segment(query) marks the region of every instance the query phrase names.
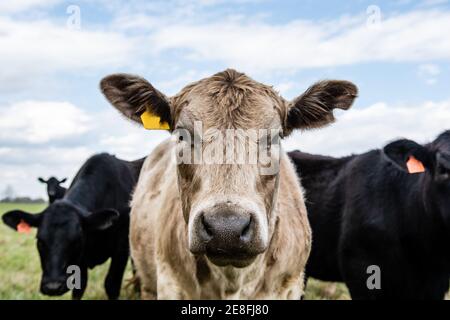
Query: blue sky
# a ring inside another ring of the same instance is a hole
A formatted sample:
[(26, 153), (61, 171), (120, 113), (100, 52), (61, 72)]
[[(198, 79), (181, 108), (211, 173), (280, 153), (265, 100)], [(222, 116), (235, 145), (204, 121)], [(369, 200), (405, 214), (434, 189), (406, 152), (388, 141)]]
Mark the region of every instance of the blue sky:
[(98, 90), (98, 83), (105, 75), (116, 72), (128, 72), (144, 76), (156, 87), (168, 95), (176, 94), (184, 85), (229, 67), (242, 71), (259, 81), (273, 85), (286, 99), (293, 99), (317, 80), (334, 78), (350, 80), (359, 86), (360, 95), (351, 111), (338, 113), (338, 122), (326, 129), (295, 134), (285, 142), (285, 149), (297, 148), (311, 152), (338, 155), (361, 152), (378, 147), (398, 137), (408, 137), (423, 142), (430, 140), (441, 131), (450, 127), (450, 38), (450, 2), (445, 0), (350, 1), (200, 0), (145, 1), (23, 0), (0, 3), (0, 170), (0, 193), (9, 184), (21, 195), (44, 196), (44, 188), (36, 182), (37, 176), (73, 176), (76, 170), (87, 157), (95, 152), (106, 151), (126, 159), (134, 159), (148, 154), (154, 146), (168, 135), (164, 132), (147, 132), (125, 121), (109, 106)]

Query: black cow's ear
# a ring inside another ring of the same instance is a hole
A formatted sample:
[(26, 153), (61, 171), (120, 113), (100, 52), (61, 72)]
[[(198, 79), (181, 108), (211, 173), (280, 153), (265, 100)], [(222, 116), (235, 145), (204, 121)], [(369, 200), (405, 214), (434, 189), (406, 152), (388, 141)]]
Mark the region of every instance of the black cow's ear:
[(38, 180), (39, 181), (43, 183), (47, 183), (47, 181), (41, 177), (39, 177)]
[(416, 173), (423, 172), (425, 169), (432, 170), (434, 165), (433, 156), (433, 152), (430, 151), (425, 147), (411, 140), (403, 139), (401, 140), (395, 141), (387, 145), (383, 148), (383, 152), (387, 159), (392, 162), (400, 169), (410, 173)]
[(119, 216), (119, 212), (117, 210), (113, 209), (104, 209), (91, 213), (86, 217), (85, 216), (85, 221), (89, 228), (99, 230), (104, 230), (110, 227), (114, 224), (114, 222), (118, 220)]
[(170, 124), (171, 120), (170, 105), (169, 100), (166, 96), (156, 89), (146, 80), (138, 76), (126, 74), (114, 74), (106, 77), (101, 80), (100, 85), (101, 91), (112, 105), (128, 118), (138, 123), (142, 124), (140, 116), (147, 110), (151, 113), (160, 117), (161, 123), (166, 122)]
[(63, 179), (59, 181), (60, 184), (66, 182), (67, 180), (67, 178), (63, 178)]
[(2, 221), (8, 226), (17, 231), (20, 231), (19, 225), (24, 224), (29, 226), (27, 227), (39, 227), (42, 218), (42, 214), (32, 214), (19, 210), (14, 210), (6, 213), (2, 216)]
[(322, 81), (315, 84), (308, 89), (301, 95), (292, 101), (289, 106), (285, 127), (285, 135), (288, 135), (294, 129), (306, 129), (322, 127), (335, 121), (333, 110), (337, 108), (339, 109), (348, 110), (351, 106), (358, 93), (358, 88), (353, 83), (346, 81), (330, 80), (328, 81)]

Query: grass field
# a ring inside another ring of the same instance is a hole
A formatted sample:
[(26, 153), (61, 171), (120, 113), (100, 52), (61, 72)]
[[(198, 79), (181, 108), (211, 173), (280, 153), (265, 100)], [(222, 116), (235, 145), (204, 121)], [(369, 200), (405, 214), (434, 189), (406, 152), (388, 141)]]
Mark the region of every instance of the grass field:
[[(47, 297), (39, 293), (39, 285), (41, 274), (39, 258), (35, 242), (35, 230), (30, 234), (20, 234), (14, 231), (0, 222), (0, 300), (11, 299), (70, 299), (70, 292), (58, 298)], [(349, 295), (345, 285), (336, 283), (327, 283), (312, 279), (310, 279), (308, 283), (305, 299), (324, 300), (345, 300), (349, 299)], [(109, 262), (103, 265), (89, 271), (89, 280), (84, 299), (106, 299), (106, 295), (103, 288), (103, 281), (106, 274)], [(7, 211), (14, 209), (21, 209), (30, 212), (39, 212), (46, 206), (43, 204), (10, 204), (0, 203), (0, 215)], [(135, 299), (136, 297), (131, 287), (126, 288), (122, 288), (121, 299)], [(129, 264), (124, 279), (124, 285), (132, 276)], [(450, 298), (449, 294), (446, 298)]]

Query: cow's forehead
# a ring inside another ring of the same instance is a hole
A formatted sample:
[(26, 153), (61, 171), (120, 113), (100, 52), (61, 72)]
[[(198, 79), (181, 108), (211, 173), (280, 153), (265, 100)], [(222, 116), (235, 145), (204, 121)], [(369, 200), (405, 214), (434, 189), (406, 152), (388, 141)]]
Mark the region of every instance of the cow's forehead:
[(231, 70), (227, 70), (211, 77), (199, 81), (184, 88), (180, 94), (173, 99), (177, 110), (177, 120), (185, 122), (201, 121), (205, 128), (267, 128), (272, 127), (274, 122), (280, 123), (283, 111), (284, 103), (283, 99), (270, 87), (255, 81), (244, 74)]
[(53, 226), (58, 225), (72, 224), (78, 222), (78, 218), (76, 210), (70, 206), (62, 204), (54, 204), (45, 210), (43, 222), (45, 224)]

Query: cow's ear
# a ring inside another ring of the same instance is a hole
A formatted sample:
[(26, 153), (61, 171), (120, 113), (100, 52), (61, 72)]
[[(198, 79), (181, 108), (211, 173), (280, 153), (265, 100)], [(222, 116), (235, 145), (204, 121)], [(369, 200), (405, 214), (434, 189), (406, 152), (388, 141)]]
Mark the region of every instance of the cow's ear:
[(387, 145), (383, 148), (383, 152), (387, 159), (396, 165), (400, 169), (406, 172), (413, 173), (418, 173), (423, 172), (427, 169), (432, 170), (434, 165), (433, 156), (433, 152), (430, 151), (425, 147), (411, 140), (404, 139), (395, 141)]
[(39, 227), (42, 218), (42, 214), (32, 214), (19, 210), (15, 210), (5, 213), (2, 217), (2, 219), (5, 224), (16, 231), (20, 231), (21, 227), (24, 229), (31, 227)]
[(67, 178), (63, 178), (63, 179), (59, 181), (60, 184), (66, 182), (67, 180)]
[(101, 80), (100, 85), (101, 91), (112, 105), (128, 118), (133, 120), (138, 123), (143, 124), (140, 117), (146, 110), (159, 117), (161, 123), (166, 122), (171, 124), (170, 104), (168, 98), (163, 94), (152, 86), (148, 81), (138, 76), (126, 74), (114, 74), (106, 77)]
[(285, 135), (290, 134), (293, 129), (306, 129), (322, 127), (334, 121), (333, 109), (336, 108), (346, 110), (350, 108), (358, 93), (357, 87), (353, 83), (346, 81), (331, 80), (327, 81), (322, 81), (315, 84), (308, 89), (301, 95), (289, 103), (287, 117), (285, 127)]
[(89, 214), (86, 218), (85, 216), (85, 221), (88, 227), (92, 229), (100, 230), (104, 230), (110, 227), (114, 224), (114, 222), (118, 220), (119, 216), (119, 212), (117, 210), (113, 209), (103, 209)]
[(38, 180), (39, 181), (43, 183), (47, 183), (47, 181), (41, 177), (39, 177)]

